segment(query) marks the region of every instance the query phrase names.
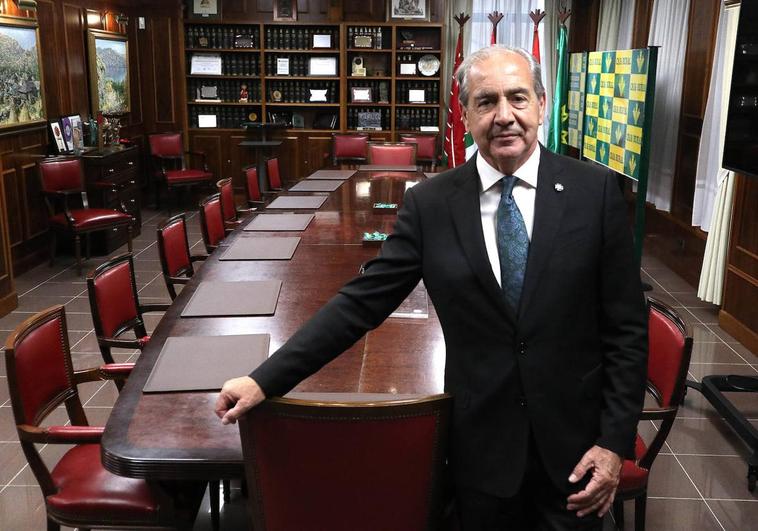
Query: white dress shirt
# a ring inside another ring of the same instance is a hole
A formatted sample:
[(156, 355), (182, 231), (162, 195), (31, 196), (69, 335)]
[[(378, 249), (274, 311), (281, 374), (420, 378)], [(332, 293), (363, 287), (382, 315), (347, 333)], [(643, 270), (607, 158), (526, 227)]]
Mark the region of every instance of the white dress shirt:
[[(480, 180), (480, 201), (481, 221), (487, 253), (494, 274), (499, 284), (501, 284), (501, 277), (500, 266), (496, 235), (496, 215), (502, 192), (502, 179), (504, 175), (488, 163), (481, 155), (477, 153), (476, 165)], [(512, 192), (513, 197), (525, 223), (527, 234), (531, 242), (532, 237), (537, 183), (540, 158), (540, 147), (538, 146), (523, 165), (513, 172), (517, 179)]]

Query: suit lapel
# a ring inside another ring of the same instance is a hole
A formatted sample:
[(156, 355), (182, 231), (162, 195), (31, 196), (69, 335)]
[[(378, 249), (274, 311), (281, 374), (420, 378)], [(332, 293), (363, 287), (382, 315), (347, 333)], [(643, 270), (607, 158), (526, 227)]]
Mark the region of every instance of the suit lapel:
[(515, 322), (516, 315), (503, 298), (501, 289), (493, 272), (487, 253), (482, 229), (479, 193), (479, 179), (476, 167), (476, 157), (472, 157), (465, 165), (458, 177), (456, 185), (448, 197), (448, 204), (459, 241), (469, 263), (476, 276), (489, 296), (493, 297), (504, 312)]
[(550, 256), (556, 234), (560, 228), (568, 194), (558, 192), (556, 188), (562, 168), (557, 162), (557, 156), (540, 146), (542, 150), (538, 174), (538, 180), (535, 203), (534, 222), (519, 312), (519, 316), (523, 316), (535, 294), (539, 282), (539, 278)]

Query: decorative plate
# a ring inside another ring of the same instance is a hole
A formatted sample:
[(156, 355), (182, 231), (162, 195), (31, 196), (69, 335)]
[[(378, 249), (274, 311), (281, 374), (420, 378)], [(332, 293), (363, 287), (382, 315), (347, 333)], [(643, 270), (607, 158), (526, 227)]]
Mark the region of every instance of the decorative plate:
[(426, 76), (433, 76), (438, 73), (440, 66), (440, 61), (437, 57), (433, 55), (428, 54), (421, 57), (418, 62), (418, 68), (421, 75)]

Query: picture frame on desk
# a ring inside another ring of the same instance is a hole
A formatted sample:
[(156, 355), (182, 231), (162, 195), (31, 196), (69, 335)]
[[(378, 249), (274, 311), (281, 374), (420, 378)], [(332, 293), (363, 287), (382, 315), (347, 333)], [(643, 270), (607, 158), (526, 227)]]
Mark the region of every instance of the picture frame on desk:
[(43, 81), (38, 24), (35, 20), (14, 17), (0, 16), (0, 37), (17, 51), (0, 53), (0, 70), (6, 80), (16, 80), (15, 84), (6, 83), (0, 86), (0, 101), (8, 102), (8, 113), (0, 115), (0, 129), (15, 127), (38, 123), (43, 123), (47, 120)]
[(221, 16), (222, 0), (191, 0), (190, 11), (189, 15), (193, 18), (197, 17), (200, 18), (220, 18)]
[(387, 21), (407, 20), (426, 21), (430, 21), (430, 0), (389, 0), (387, 3)]
[(128, 39), (126, 34), (92, 29), (87, 29), (90, 93), (93, 112), (101, 112), (106, 115), (114, 115), (125, 114), (130, 111), (129, 53)]
[(288, 21), (292, 22), (297, 21), (297, 0), (273, 0), (273, 21)]

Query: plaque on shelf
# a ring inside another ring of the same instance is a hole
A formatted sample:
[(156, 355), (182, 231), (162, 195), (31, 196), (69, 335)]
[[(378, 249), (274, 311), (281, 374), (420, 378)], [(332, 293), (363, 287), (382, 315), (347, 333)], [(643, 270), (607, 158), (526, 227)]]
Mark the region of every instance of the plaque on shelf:
[(372, 93), (371, 88), (367, 87), (351, 87), (351, 101), (354, 103), (373, 102)]
[(327, 34), (314, 34), (313, 39), (312, 48), (332, 48), (331, 39), (331, 35)]
[(271, 94), (272, 96), (272, 101), (277, 102), (281, 102), (282, 100), (282, 95), (281, 91), (277, 90), (273, 90)]
[(198, 114), (198, 128), (217, 128), (217, 114)]
[(420, 104), (426, 103), (425, 89), (408, 89), (408, 102), (411, 103), (422, 103)]
[(429, 126), (421, 125), (423, 126), (419, 126), (419, 131), (422, 132), (439, 132), (439, 127), (437, 126)]
[(248, 115), (248, 120), (251, 122), (256, 122), (258, 118), (258, 116), (256, 112), (250, 112)]
[(208, 37), (204, 36), (201, 36), (197, 38), (197, 46), (200, 48), (209, 48), (210, 46)]
[(373, 48), (374, 44), (373, 41), (373, 37), (370, 35), (355, 35), (353, 45), (354, 48)]
[(194, 101), (199, 102), (218, 103), (222, 101), (218, 95), (218, 89), (217, 85), (207, 85), (203, 84), (197, 89), (196, 100)]
[(421, 57), (418, 62), (418, 69), (422, 76), (433, 76), (438, 73), (440, 65), (440, 61), (437, 57), (433, 55), (428, 54)]
[(292, 122), (293, 128), (304, 128), (305, 126), (304, 116), (298, 113), (293, 113), (292, 118)]
[(222, 57), (218, 54), (193, 54), (191, 58), (191, 62), (190, 75), (222, 75)]
[(382, 130), (381, 121), (381, 113), (378, 111), (365, 111), (363, 112), (358, 112), (358, 121), (357, 130)]
[(254, 41), (252, 35), (246, 34), (235, 35), (234, 42), (234, 48), (254, 48)]
[(416, 63), (400, 63), (400, 75), (410, 75), (415, 76), (417, 71), (416, 69), (417, 67)]
[(309, 68), (308, 72), (310, 76), (337, 76), (337, 57), (311, 57), (309, 60)]
[(290, 61), (288, 57), (276, 57), (276, 75), (283, 75), (287, 76), (290, 75)]
[(366, 69), (364, 66), (364, 61), (362, 57), (358, 56), (353, 58), (352, 65), (352, 76), (357, 77), (362, 77), (366, 76)]
[(327, 102), (327, 89), (309, 89), (309, 102)]

